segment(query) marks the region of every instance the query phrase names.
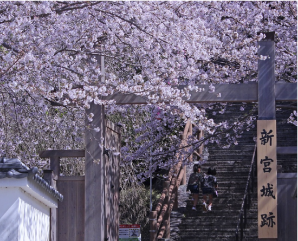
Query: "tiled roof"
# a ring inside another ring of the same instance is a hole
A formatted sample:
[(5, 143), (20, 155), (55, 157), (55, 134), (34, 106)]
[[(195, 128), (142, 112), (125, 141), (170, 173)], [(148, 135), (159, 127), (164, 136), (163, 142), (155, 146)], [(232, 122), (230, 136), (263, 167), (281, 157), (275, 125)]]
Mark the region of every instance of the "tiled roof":
[(4, 158), (0, 158), (0, 179), (3, 178), (18, 178), (16, 179), (28, 177), (32, 179), (44, 189), (60, 201), (64, 200), (63, 199), (63, 195), (51, 186), (50, 186), (48, 182), (42, 178), (37, 174), (38, 170), (38, 168), (37, 167), (29, 168), (19, 160), (15, 158), (10, 159), (3, 157)]

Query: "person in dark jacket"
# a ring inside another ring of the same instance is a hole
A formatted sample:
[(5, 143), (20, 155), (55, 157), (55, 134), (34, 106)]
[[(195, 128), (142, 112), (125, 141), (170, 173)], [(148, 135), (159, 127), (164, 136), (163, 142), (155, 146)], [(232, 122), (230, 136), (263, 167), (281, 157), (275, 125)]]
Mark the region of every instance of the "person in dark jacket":
[[(212, 204), (213, 200), (213, 194), (218, 186), (216, 176), (215, 178), (216, 173), (216, 169), (214, 168), (209, 167), (209, 168), (206, 174), (204, 174), (203, 181), (202, 179), (201, 185), (203, 196), (203, 205), (206, 211), (211, 211)], [(207, 196), (209, 196), (209, 205), (207, 205)]]
[(193, 205), (192, 210), (196, 210), (196, 206), (198, 202), (199, 196), (199, 187), (203, 177), (203, 175), (200, 171), (200, 165), (196, 164), (193, 167), (193, 173), (190, 175), (187, 187), (187, 191), (191, 191), (193, 198)]

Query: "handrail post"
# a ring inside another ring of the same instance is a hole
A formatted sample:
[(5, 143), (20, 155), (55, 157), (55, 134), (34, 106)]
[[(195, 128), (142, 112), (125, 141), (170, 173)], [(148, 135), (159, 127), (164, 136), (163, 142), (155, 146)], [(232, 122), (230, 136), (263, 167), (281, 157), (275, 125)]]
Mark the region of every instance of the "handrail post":
[(249, 190), (248, 195), (248, 197), (247, 206), (249, 210), (251, 207), (251, 201), (252, 203), (251, 198), (252, 194)]
[[(169, 200), (170, 202), (169, 198), (170, 199), (169, 195), (169, 191), (170, 181), (164, 181), (163, 184), (163, 189), (166, 189), (167, 190), (166, 195), (164, 201), (164, 205), (169, 205)], [(166, 213), (168, 212), (167, 210)], [(165, 216), (166, 218), (166, 215)]]
[[(165, 189), (166, 188), (169, 192), (170, 181), (166, 180), (168, 181), (163, 181), (163, 189)], [(167, 195), (168, 197), (168, 192)]]
[(183, 169), (184, 169), (184, 173), (183, 178), (181, 184), (182, 185), (186, 185), (186, 166), (184, 166)]
[[(186, 125), (184, 130), (183, 137), (182, 136), (183, 140), (185, 140), (186, 141), (188, 137), (188, 136), (192, 135), (192, 124), (190, 120), (189, 119)], [(184, 171), (184, 174), (182, 180), (181, 185), (186, 185), (186, 166), (183, 167)]]
[(164, 221), (165, 225), (165, 232), (163, 237), (166, 238), (170, 238), (170, 214), (168, 211), (167, 214), (166, 213)]
[[(170, 215), (169, 210), (167, 210), (164, 221), (165, 221), (165, 227), (166, 227), (164, 236), (165, 238), (169, 238), (170, 236)], [(170, 201), (169, 192), (170, 181), (164, 181), (163, 186), (164, 189), (165, 187), (168, 191), (165, 199), (165, 204), (167, 204), (169, 206)]]
[(150, 230), (149, 229), (150, 235), (150, 241), (156, 241), (157, 234), (157, 230), (156, 225), (157, 227), (157, 211), (151, 211), (149, 216)]
[(247, 202), (248, 196), (247, 194), (245, 199), (244, 206), (244, 215), (243, 228), (247, 227), (246, 226), (247, 218)]
[(167, 190), (164, 203), (167, 204), (169, 204), (169, 193), (170, 181), (164, 181), (163, 184), (163, 190), (166, 189)]
[(244, 240), (243, 239), (243, 213), (241, 213), (240, 220), (240, 241)]
[(254, 184), (256, 177), (256, 173), (257, 169), (256, 165), (257, 159), (256, 155), (255, 155), (252, 165), (251, 181), (252, 185), (251, 186), (251, 193), (255, 192), (254, 191)]
[(175, 210), (179, 209), (178, 208), (178, 189), (176, 185), (173, 189), (173, 192), (171, 193), (175, 194), (175, 200), (173, 208)]

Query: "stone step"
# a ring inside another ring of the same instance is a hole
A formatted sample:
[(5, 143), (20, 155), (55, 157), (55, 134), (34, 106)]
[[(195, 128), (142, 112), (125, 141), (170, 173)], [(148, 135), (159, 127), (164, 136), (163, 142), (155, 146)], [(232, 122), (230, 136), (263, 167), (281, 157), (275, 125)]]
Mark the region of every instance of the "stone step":
[(217, 181), (226, 180), (228, 177), (228, 180), (236, 179), (239, 180), (247, 181), (249, 173), (249, 170), (245, 171), (240, 170), (238, 173), (234, 167), (233, 169), (235, 170), (231, 171), (221, 171), (223, 170), (219, 168), (221, 167), (216, 167), (217, 171), (218, 169), (216, 177)]
[[(250, 170), (250, 166), (244, 167), (239, 168), (239, 169), (233, 165), (220, 165), (216, 164), (214, 165), (210, 164), (210, 166), (214, 166), (216, 169), (216, 173), (217, 171), (216, 177), (225, 176), (230, 176), (230, 178), (236, 177), (238, 176), (242, 176), (243, 179), (247, 179)], [(204, 167), (202, 167), (203, 169), (204, 171)]]
[(222, 187), (234, 185), (241, 186), (245, 187), (247, 183), (247, 177), (245, 178), (237, 176), (233, 178), (232, 178), (228, 176), (223, 176), (219, 178), (217, 178), (217, 183), (219, 187)]
[[(247, 182), (245, 181), (231, 180), (233, 181), (224, 181), (218, 182), (218, 189), (217, 187), (218, 192), (223, 191), (230, 190), (243, 191), (243, 195), (246, 187)], [(200, 187), (200, 192), (201, 194), (202, 190)], [(256, 188), (255, 186), (254, 188)]]
[[(237, 152), (236, 154), (236, 150), (232, 150), (228, 152), (220, 151), (209, 151), (209, 156), (208, 162), (213, 161), (214, 161), (218, 158), (224, 157), (226, 158), (222, 158), (226, 161), (228, 161), (241, 158), (242, 157), (248, 158), (248, 160), (252, 158), (253, 154), (253, 149), (245, 152), (242, 152), (244, 151), (240, 149), (238, 153)], [(210, 157), (210, 156), (212, 156), (212, 160)], [(234, 151), (235, 153), (233, 156)]]
[[(175, 241), (230, 241), (235, 240), (235, 234), (230, 234), (228, 235), (219, 235), (215, 236), (207, 235), (198, 235), (194, 236), (186, 235), (181, 235), (181, 238), (177, 240), (172, 240)], [(249, 238), (245, 238), (245, 241), (254, 241), (258, 240), (256, 234), (256, 236)]]
[(218, 149), (212, 148), (208, 149), (209, 154), (213, 156), (215, 156), (219, 154), (227, 155), (228, 156), (232, 156), (233, 153), (238, 156), (244, 155), (248, 156), (252, 156), (253, 154), (254, 149), (254, 145), (251, 147), (242, 148), (246, 145), (243, 143), (242, 142), (241, 147), (235, 147), (232, 149)]
[(227, 171), (221, 170), (226, 168), (223, 168), (215, 166), (216, 170), (217, 168), (217, 173), (215, 177), (216, 177), (217, 181), (229, 179), (230, 180), (235, 179), (240, 180), (242, 179), (243, 181), (248, 179), (249, 171), (249, 170), (244, 171), (240, 169), (239, 171), (233, 167), (228, 168), (231, 170), (225, 170)]
[[(230, 217), (238, 217), (240, 213), (241, 206), (230, 206), (218, 205), (214, 204), (212, 208), (212, 211), (208, 211), (207, 214), (203, 207), (196, 207), (197, 209), (197, 211), (195, 211), (191, 209), (192, 207), (190, 206), (186, 208), (187, 212), (186, 210), (184, 214), (186, 217), (207, 216), (211, 216), (222, 217), (223, 214), (225, 214), (229, 216)], [(257, 212), (257, 207), (254, 207), (249, 210), (250, 215), (251, 214), (253, 214), (256, 210)], [(252, 219), (255, 216), (251, 216)]]
[(181, 238), (192, 237), (196, 237), (201, 238), (205, 237), (206, 238), (216, 238), (228, 236), (235, 236), (235, 228), (229, 228), (223, 227), (227, 230), (217, 230), (215, 226), (213, 227), (208, 227), (204, 230), (201, 230), (201, 232), (186, 230), (185, 233)]
[(216, 231), (217, 233), (215, 234), (223, 234), (234, 233), (236, 232), (237, 222), (232, 223), (228, 224), (229, 223), (224, 224), (216, 223), (209, 223), (208, 225), (204, 224), (204, 222), (199, 223), (195, 226), (196, 225), (190, 226), (192, 225), (179, 226), (179, 227), (181, 231), (181, 227), (183, 227), (183, 231), (189, 235), (192, 234), (199, 234), (197, 235), (207, 234), (211, 231), (214, 232)]
[(220, 154), (227, 156), (231, 156), (233, 158), (232, 154), (235, 153), (235, 156), (241, 156), (243, 155), (248, 156), (252, 156), (254, 151), (254, 147), (255, 143), (253, 146), (244, 148), (244, 147), (246, 144), (245, 143), (241, 143), (240, 147), (234, 147), (236, 148), (225, 150), (227, 149), (208, 149), (209, 154), (213, 156), (216, 156)]
[[(218, 190), (218, 197), (213, 198), (213, 202), (216, 203), (221, 203), (229, 201), (232, 202), (238, 202), (242, 200), (243, 200), (244, 195), (244, 189), (245, 188), (241, 189), (243, 192), (241, 192), (235, 193), (233, 188), (232, 191), (230, 190), (224, 190), (222, 189)], [(190, 202), (193, 200), (191, 194), (188, 194), (188, 196), (185, 196), (185, 201)], [(252, 201), (257, 201), (257, 193), (249, 194), (251, 195), (250, 197), (254, 200)], [(199, 204), (203, 199), (203, 195), (200, 191), (199, 196)]]
[[(240, 215), (231, 217), (213, 216), (203, 216), (189, 217), (185, 220), (184, 220), (183, 224), (180, 224), (179, 228), (181, 229), (183, 228), (184, 230), (189, 229), (197, 229), (200, 225), (200, 229), (205, 226), (212, 226), (220, 224), (220, 226), (231, 226), (232, 228), (236, 228), (238, 222), (239, 216)], [(257, 217), (253, 218), (255, 217), (250, 216), (247, 220), (247, 225), (254, 224), (258, 223), (257, 222)]]
[[(222, 190), (222, 189), (218, 191), (218, 197), (213, 199), (213, 203), (214, 201), (216, 203), (220, 201), (218, 201), (215, 199), (230, 200), (232, 201), (230, 202), (238, 202), (242, 200), (244, 196), (244, 189), (245, 191), (244, 187), (243, 189), (234, 191), (236, 190), (235, 189), (227, 190)], [(203, 200), (203, 196), (201, 192), (199, 195), (199, 200)], [(253, 198), (257, 198), (257, 194), (250, 196)], [(187, 197), (186, 199), (188, 199)]]
[(219, 196), (223, 197), (223, 194), (227, 194), (231, 193), (231, 190), (235, 195), (235, 193), (237, 194), (241, 194), (239, 195), (243, 194), (244, 196), (245, 187), (246, 187), (245, 185), (239, 186), (241, 185), (237, 186), (233, 185), (228, 186), (228, 184), (224, 185), (225, 184), (219, 185), (222, 183), (219, 183), (218, 192)]
[(210, 166), (216, 168), (216, 171), (226, 171), (222, 168), (228, 168), (233, 169), (230, 171), (237, 170), (239, 167), (239, 171), (243, 170), (244, 171), (249, 171), (251, 164), (251, 160), (247, 161), (246, 161), (239, 159), (231, 159), (228, 161), (224, 158), (221, 160), (220, 158), (216, 159), (218, 160), (208, 161), (208, 163), (203, 163), (205, 164), (201, 165), (201, 171), (203, 172), (207, 172), (207, 171)]
[[(231, 202), (238, 202), (243, 200), (244, 194), (244, 188), (239, 191), (235, 192), (235, 189), (227, 190), (220, 189), (218, 192), (218, 197), (214, 198), (213, 197), (213, 202), (216, 203), (221, 203), (230, 201)], [(183, 197), (185, 202), (192, 202), (192, 198), (191, 194), (185, 194)], [(203, 195), (200, 191), (199, 198), (199, 204), (203, 199)], [(257, 200), (257, 194), (255, 193), (253, 194), (251, 194), (251, 198)], [(181, 197), (182, 196), (181, 194), (177, 197)]]
[[(190, 219), (193, 223), (193, 219), (198, 219), (196, 218), (202, 217), (206, 218), (210, 217), (214, 218), (214, 217), (219, 219), (220, 218), (224, 217), (225, 218), (229, 218), (231, 217), (238, 220), (240, 213), (240, 206), (238, 210), (218, 209), (217, 210), (216, 205), (212, 208), (214, 210), (210, 211), (207, 211), (209, 212), (204, 211), (202, 207), (197, 207), (197, 211), (192, 210), (191, 207), (187, 207), (182, 216), (178, 216), (174, 214), (170, 214), (172, 218), (176, 218), (179, 217), (186, 222), (188, 222), (186, 220)], [(248, 210), (247, 211), (247, 216), (252, 219), (257, 218), (257, 214), (254, 212), (257, 211), (257, 207), (255, 207)], [(214, 222), (216, 221), (214, 220), (210, 220)]]
[[(225, 198), (219, 198), (213, 199), (213, 206), (216, 206), (221, 205), (219, 206), (226, 205), (235, 205), (235, 203), (235, 202), (239, 204), (240, 205), (236, 205), (237, 206), (241, 205), (243, 198), (244, 197), (238, 197), (238, 198), (233, 195), (233, 197)], [(255, 204), (257, 201), (257, 195), (253, 196), (252, 197), (251, 202), (251, 206)], [(193, 203), (193, 201), (191, 200), (187, 200), (187, 205), (190, 207), (192, 207)], [(198, 206), (201, 206), (202, 200), (203, 199), (199, 197), (199, 202)]]
[[(213, 202), (212, 211), (215, 213), (219, 213), (216, 215), (220, 216), (222, 215), (221, 211), (227, 213), (234, 212), (234, 211), (238, 214), (240, 210), (241, 206), (241, 204), (236, 205), (234, 204), (227, 204), (223, 203), (223, 204)], [(196, 212), (191, 209), (193, 205), (192, 201), (191, 203), (190, 201), (189, 204), (185, 207), (186, 209), (184, 214), (186, 214), (190, 212)], [(203, 204), (202, 206), (201, 204), (196, 206), (197, 212), (203, 212), (204, 211)], [(253, 211), (257, 210), (257, 205), (253, 203), (252, 203), (249, 211)], [(217, 214), (213, 214), (211, 215), (215, 215)], [(197, 213), (199, 214), (201, 213)]]

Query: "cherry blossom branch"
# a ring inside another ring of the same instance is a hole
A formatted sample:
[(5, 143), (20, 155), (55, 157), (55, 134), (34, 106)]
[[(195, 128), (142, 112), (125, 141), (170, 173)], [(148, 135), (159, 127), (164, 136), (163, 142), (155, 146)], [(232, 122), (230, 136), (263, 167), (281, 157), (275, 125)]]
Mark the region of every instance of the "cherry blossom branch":
[(0, 79), (2, 77), (7, 73), (8, 73), (9, 70), (21, 59), (24, 55), (24, 53), (20, 53), (22, 54), (19, 54), (15, 61), (5, 70), (1, 72), (0, 73)]

